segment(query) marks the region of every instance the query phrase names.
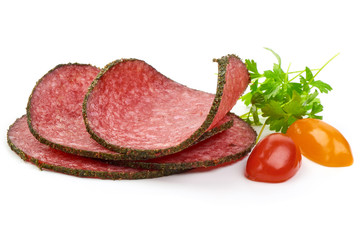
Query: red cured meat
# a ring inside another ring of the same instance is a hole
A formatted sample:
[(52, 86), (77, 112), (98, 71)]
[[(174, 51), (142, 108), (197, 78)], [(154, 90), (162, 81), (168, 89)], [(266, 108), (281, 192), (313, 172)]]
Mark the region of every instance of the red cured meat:
[(24, 116), (19, 119), (9, 128), (8, 135), (8, 142), (11, 148), (26, 161), (28, 161), (36, 165), (40, 168), (82, 177), (91, 177), (107, 179), (132, 179), (158, 177), (168, 175), (176, 172), (170, 172), (155, 170), (151, 170), (137, 169), (107, 164), (98, 160), (78, 156), (59, 151), (37, 141), (28, 129), (26, 117)]
[(206, 131), (213, 127), (232, 109), (239, 97), (245, 90), (249, 82), (249, 75), (246, 67), (239, 58), (234, 55), (230, 55), (216, 60), (219, 64), (218, 86), (216, 95), (203, 92), (188, 88), (171, 80), (143, 61), (132, 59), (121, 59), (110, 64), (97, 76), (85, 98), (83, 109), (85, 123), (89, 132), (95, 140), (104, 146), (115, 151), (134, 156), (156, 157), (166, 155), (180, 151), (188, 147)]
[(82, 102), (89, 86), (96, 76), (101, 71), (97, 68), (89, 65), (71, 64), (60, 65), (51, 70), (41, 79), (37, 83), (29, 99), (27, 111), (27, 115), (29, 119), (29, 124), (33, 134), (40, 140), (46, 140), (52, 143), (62, 145), (71, 148), (77, 148), (82, 150), (103, 151), (111, 154), (111, 151), (103, 147), (93, 140), (87, 132), (82, 117)]
[(145, 162), (131, 162), (130, 166), (157, 169), (188, 169), (202, 167), (216, 166), (227, 162), (231, 162), (239, 160), (247, 154), (251, 149), (254, 146), (257, 134), (247, 123), (232, 113), (231, 117), (234, 121), (233, 126), (229, 129), (224, 131), (182, 151), (174, 154), (149, 160)]
[(238, 58), (234, 56), (230, 56), (228, 60), (229, 62), (226, 66), (225, 80), (226, 82), (221, 99), (220, 105), (218, 108), (217, 112), (213, 121), (209, 128), (210, 129), (216, 125), (233, 107), (236, 103), (239, 98), (243, 93), (246, 89), (250, 81), (249, 75), (246, 67), (242, 61)]
[[(124, 155), (110, 150), (104, 147), (91, 138), (85, 127), (82, 115), (82, 106), (85, 95), (91, 83), (100, 71), (98, 68), (89, 65), (77, 64), (68, 64), (66, 65), (60, 65), (51, 70), (41, 79), (37, 83), (29, 99), (27, 113), (30, 129), (34, 136), (40, 141), (54, 148), (70, 153), (82, 156), (106, 159), (115, 160), (127, 158)], [(229, 125), (230, 117), (225, 117), (217, 125), (213, 132), (209, 132), (209, 137), (224, 129)]]
[(84, 97), (91, 83), (100, 71), (100, 69), (89, 65), (77, 64), (69, 64), (65, 65), (58, 65), (41, 78), (36, 85), (29, 99), (27, 110), (29, 125), (31, 131), (38, 140), (60, 150), (85, 156), (96, 157), (97, 153), (102, 153), (110, 158), (113, 155), (119, 155), (105, 148), (92, 139), (86, 130), (82, 116), (82, 105)]

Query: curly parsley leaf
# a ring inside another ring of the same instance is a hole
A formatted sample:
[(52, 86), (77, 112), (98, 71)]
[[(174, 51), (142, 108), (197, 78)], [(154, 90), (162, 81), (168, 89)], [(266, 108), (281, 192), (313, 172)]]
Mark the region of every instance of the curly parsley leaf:
[[(295, 121), (304, 117), (322, 119), (322, 116), (317, 115), (323, 111), (323, 106), (320, 101), (319, 97), (319, 93), (327, 93), (333, 89), (330, 85), (320, 80), (314, 80), (319, 72), (332, 60), (339, 54), (336, 55), (328, 61), (319, 69), (312, 70), (308, 67), (301, 71), (297, 71), (289, 72), (289, 67), (285, 72), (281, 67), (281, 58), (276, 52), (268, 48), (264, 48), (273, 54), (277, 58), (277, 63), (273, 63), (273, 70), (266, 70), (261, 73), (258, 69), (257, 63), (253, 60), (246, 59), (245, 63), (248, 69), (252, 81), (250, 85), (250, 91), (240, 98), (249, 108), (249, 112), (241, 116), (249, 123), (255, 125), (261, 125), (259, 115), (265, 118), (264, 126), (269, 125), (270, 130), (285, 132), (290, 125)], [(292, 78), (289, 77), (295, 74)]]

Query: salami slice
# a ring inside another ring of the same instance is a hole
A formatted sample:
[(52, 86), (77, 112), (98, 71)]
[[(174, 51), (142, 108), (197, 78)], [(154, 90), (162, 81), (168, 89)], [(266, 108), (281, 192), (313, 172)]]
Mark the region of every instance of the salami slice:
[(123, 59), (112, 62), (103, 69), (93, 82), (84, 100), (83, 113), (87, 130), (96, 141), (107, 148), (129, 156), (135, 159), (142, 159), (153, 158), (175, 153), (187, 148), (203, 135), (205, 131), (213, 128), (232, 108), (249, 83), (249, 74), (243, 62), (236, 55), (229, 55), (213, 61), (218, 62), (218, 82), (217, 91), (215, 95), (188, 88), (171, 80), (143, 61), (135, 59)]
[(128, 166), (135, 167), (139, 167), (153, 169), (173, 169), (171, 170), (189, 169), (201, 167), (208, 167), (217, 166), (222, 164), (239, 160), (252, 150), (253, 145), (254, 146), (257, 134), (256, 133), (251, 126), (234, 114), (231, 114), (231, 118), (235, 121), (233, 125), (230, 129), (224, 131), (182, 151), (171, 155), (164, 156), (159, 158), (151, 159), (147, 161), (128, 161), (124, 163)]
[[(86, 129), (82, 115), (82, 106), (85, 95), (91, 83), (99, 72), (98, 68), (89, 65), (79, 64), (68, 64), (57, 66), (42, 77), (37, 83), (33, 90), (28, 102), (27, 113), (29, 127), (31, 132), (39, 141), (48, 145), (56, 149), (81, 156), (111, 160), (125, 159), (129, 156), (109, 150), (92, 139)], [(216, 127), (210, 130), (203, 135), (200, 140), (216, 134), (232, 126), (232, 119), (229, 117), (225, 117), (218, 123)]]
[(47, 169), (53, 171), (81, 177), (108, 179), (136, 179), (151, 178), (163, 176), (181, 172), (183, 171), (146, 170), (144, 169), (136, 169), (127, 167), (111, 165), (105, 163), (101, 161), (90, 158), (83, 157), (70, 154), (54, 149), (36, 140), (29, 130), (26, 117), (24, 116), (15, 121), (15, 123), (9, 128), (7, 137), (9, 146), (15, 152), (24, 160), (37, 166), (41, 169)]

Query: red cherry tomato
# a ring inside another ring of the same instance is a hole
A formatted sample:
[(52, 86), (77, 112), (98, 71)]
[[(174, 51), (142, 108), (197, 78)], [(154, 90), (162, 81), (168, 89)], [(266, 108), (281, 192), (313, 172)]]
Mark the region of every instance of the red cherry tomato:
[(342, 134), (336, 129), (323, 121), (316, 119), (311, 119), (301, 119), (294, 122), (288, 129), (286, 135), (292, 138), (294, 142), (298, 145), (303, 155), (307, 158), (322, 165), (332, 167), (337, 167), (350, 166), (353, 162), (353, 158), (349, 144)]
[(248, 179), (256, 181), (276, 183), (285, 181), (294, 176), (301, 166), (301, 154), (299, 148), (295, 144), (290, 137), (280, 133), (274, 133), (266, 137), (257, 144), (250, 155), (247, 162), (245, 175)]

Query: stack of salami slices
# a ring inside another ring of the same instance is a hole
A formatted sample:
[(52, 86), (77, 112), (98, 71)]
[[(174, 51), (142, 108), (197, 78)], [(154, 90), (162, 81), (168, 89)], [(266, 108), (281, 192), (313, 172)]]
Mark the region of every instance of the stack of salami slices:
[(58, 65), (39, 80), (30, 95), (27, 107), (27, 114), (16, 120), (8, 130), (8, 144), (21, 158), (38, 166), (39, 168), (82, 177), (90, 177), (106, 179), (137, 179), (158, 177), (186, 171), (191, 169), (216, 166), (239, 160), (249, 152), (255, 143), (256, 133), (248, 124), (230, 111), (249, 84), (249, 74), (243, 62), (236, 55), (228, 55), (214, 61), (218, 63), (218, 82), (216, 94), (211, 94), (189, 88), (166, 77), (144, 61), (133, 59), (123, 59), (112, 62), (102, 69), (86, 64), (70, 64)]

